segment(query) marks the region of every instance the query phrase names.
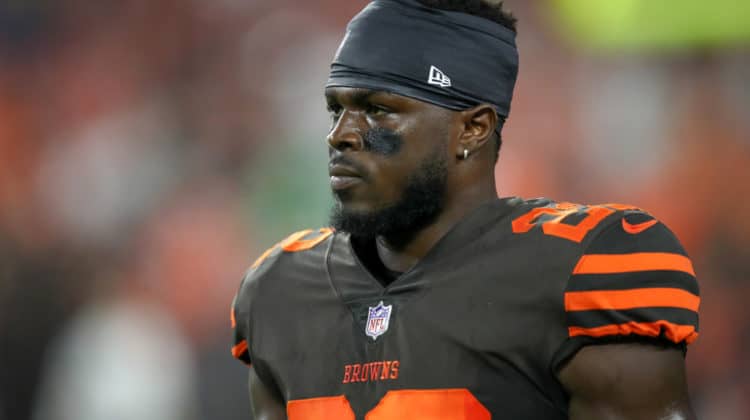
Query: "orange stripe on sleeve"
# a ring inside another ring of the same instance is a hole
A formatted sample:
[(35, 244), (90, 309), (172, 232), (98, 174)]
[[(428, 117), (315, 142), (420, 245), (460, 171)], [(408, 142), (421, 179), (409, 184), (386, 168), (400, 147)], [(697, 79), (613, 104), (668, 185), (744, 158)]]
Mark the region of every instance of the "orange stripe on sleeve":
[(692, 264), (689, 258), (678, 254), (666, 253), (632, 253), (630, 254), (597, 254), (583, 255), (574, 269), (573, 274), (603, 274), (642, 271), (661, 270), (683, 271), (695, 276)]
[(652, 337), (659, 337), (663, 333), (666, 338), (676, 343), (684, 341), (689, 344), (696, 340), (699, 334), (692, 325), (680, 325), (661, 320), (656, 322), (644, 323), (635, 322), (633, 321), (621, 324), (614, 324), (591, 328), (575, 327), (576, 326), (569, 327), (569, 334), (571, 337), (580, 336), (601, 337), (615, 335), (630, 335), (634, 334)]
[(233, 356), (234, 357), (239, 359), (242, 354), (248, 349), (248, 344), (246, 340), (243, 340), (236, 345), (232, 347), (231, 352)]
[(263, 261), (276, 249), (275, 247), (271, 247), (262, 253), (255, 261), (251, 266), (251, 269), (254, 269), (260, 266)]
[(298, 238), (294, 241), (282, 245), (283, 251), (293, 252), (297, 252), (307, 250), (312, 248), (318, 244), (323, 241), (328, 237), (334, 233), (333, 228), (323, 228), (318, 231), (318, 236), (305, 240), (301, 239), (304, 235)]
[(260, 266), (263, 261), (274, 251), (278, 248), (283, 248), (288, 246), (299, 240), (303, 237), (312, 232), (311, 228), (303, 231), (296, 232), (291, 235), (267, 250), (259, 257), (255, 261), (252, 265), (250, 269), (254, 269)]
[(649, 307), (669, 307), (682, 308), (698, 312), (700, 300), (698, 296), (684, 290), (675, 288), (640, 288), (640, 289), (601, 291), (565, 292), (565, 311), (600, 310), (618, 310)]
[(282, 248), (285, 248), (293, 244), (312, 232), (312, 229), (307, 229), (305, 230), (299, 231), (292, 234), (288, 237), (281, 241), (278, 246)]

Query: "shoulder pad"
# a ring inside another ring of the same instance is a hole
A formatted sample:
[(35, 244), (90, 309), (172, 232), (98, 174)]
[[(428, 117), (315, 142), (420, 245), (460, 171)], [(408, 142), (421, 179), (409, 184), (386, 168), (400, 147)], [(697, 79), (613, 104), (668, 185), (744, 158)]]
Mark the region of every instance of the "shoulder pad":
[(317, 230), (308, 229), (296, 232), (290, 235), (286, 238), (265, 251), (255, 261), (251, 266), (251, 270), (258, 268), (267, 258), (273, 254), (279, 255), (283, 252), (299, 252), (308, 250), (313, 248), (325, 240), (335, 232), (332, 228), (321, 228)]
[(698, 337), (699, 289), (692, 263), (684, 249), (675, 236), (666, 226), (644, 211), (630, 209), (622, 211), (608, 222), (588, 243), (572, 272), (565, 293), (565, 307), (570, 337), (583, 336), (591, 338), (603, 338), (621, 336), (656, 338), (665, 340), (674, 344), (689, 344)]
[(532, 208), (512, 221), (512, 229), (514, 233), (526, 233), (536, 228), (541, 230), (545, 235), (561, 238), (578, 243), (582, 243), (588, 237), (591, 232), (599, 229), (604, 221), (619, 211), (638, 211), (637, 207), (619, 204), (583, 205), (567, 202), (555, 202), (545, 199), (535, 199), (527, 202)]
[(233, 300), (230, 313), (230, 320), (234, 338), (231, 352), (233, 356), (248, 365), (252, 363), (252, 342), (248, 339), (252, 336), (251, 325), (253, 298), (257, 291), (258, 283), (265, 270), (256, 270), (262, 266), (267, 269), (284, 253), (304, 252), (317, 246), (333, 234), (334, 230), (330, 228), (323, 228), (316, 230), (308, 229), (294, 233), (267, 250), (255, 261), (242, 279), (239, 290)]

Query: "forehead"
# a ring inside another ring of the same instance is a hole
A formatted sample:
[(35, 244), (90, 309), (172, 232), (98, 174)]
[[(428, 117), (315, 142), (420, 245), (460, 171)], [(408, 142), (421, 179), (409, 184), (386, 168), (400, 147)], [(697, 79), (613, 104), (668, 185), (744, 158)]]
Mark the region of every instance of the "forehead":
[(355, 105), (371, 101), (385, 101), (400, 105), (416, 107), (426, 107), (432, 105), (422, 101), (383, 90), (349, 87), (329, 87), (325, 89), (325, 96), (327, 101), (345, 104), (351, 104)]

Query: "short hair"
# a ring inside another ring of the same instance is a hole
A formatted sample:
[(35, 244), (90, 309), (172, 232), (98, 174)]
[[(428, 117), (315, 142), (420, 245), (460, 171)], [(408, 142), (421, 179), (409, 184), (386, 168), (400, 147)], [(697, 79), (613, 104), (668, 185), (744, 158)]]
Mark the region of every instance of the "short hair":
[[(503, 1), (479, 0), (416, 0), (420, 3), (426, 6), (442, 10), (452, 11), (469, 14), (487, 19), (497, 23), (507, 28), (516, 33), (516, 25), (517, 19), (510, 12), (503, 10)], [(495, 144), (495, 158), (497, 161), (502, 144), (502, 136), (498, 128)], [(505, 118), (498, 115), (500, 121), (499, 125), (504, 125)]]
[(517, 19), (510, 12), (503, 10), (503, 1), (483, 0), (416, 0), (420, 3), (426, 6), (442, 10), (452, 11), (469, 14), (487, 19), (497, 23), (509, 29), (515, 33)]

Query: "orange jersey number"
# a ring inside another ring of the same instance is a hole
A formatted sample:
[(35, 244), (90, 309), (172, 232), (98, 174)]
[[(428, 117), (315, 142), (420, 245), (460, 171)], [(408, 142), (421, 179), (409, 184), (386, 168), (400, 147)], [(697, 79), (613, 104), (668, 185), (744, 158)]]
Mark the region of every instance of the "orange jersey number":
[[(491, 420), (491, 413), (466, 389), (440, 389), (436, 390), (406, 390), (388, 391), (378, 404), (366, 414), (365, 420), (395, 420), (399, 419), (422, 420)], [(354, 420), (355, 416), (351, 407), (345, 396), (315, 398), (289, 401), (287, 407), (288, 420)]]
[[(525, 233), (531, 230), (535, 225), (541, 225), (544, 234), (555, 236), (580, 243), (586, 235), (590, 231), (608, 216), (612, 214), (617, 210), (638, 210), (634, 207), (620, 204), (611, 204), (592, 206), (582, 206), (570, 203), (559, 203), (552, 207), (544, 207), (536, 208), (512, 221), (512, 228), (514, 233)], [(573, 225), (561, 222), (567, 217), (575, 214), (585, 215), (577, 224)], [(544, 215), (550, 215), (543, 221), (538, 220)]]

